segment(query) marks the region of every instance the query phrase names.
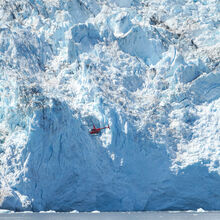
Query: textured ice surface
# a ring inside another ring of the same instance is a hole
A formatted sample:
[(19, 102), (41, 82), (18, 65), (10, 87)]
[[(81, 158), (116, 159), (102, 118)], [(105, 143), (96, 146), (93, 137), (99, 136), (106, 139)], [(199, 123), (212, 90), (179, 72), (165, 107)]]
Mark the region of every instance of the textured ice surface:
[[(218, 0), (178, 1), (164, 0), (158, 1), (116, 0), (112, 1), (86, 0), (37, 0), (0, 1), (0, 170), (0, 205), (1, 209), (43, 211), (53, 210), (60, 211), (69, 211), (73, 210), (86, 211), (153, 210), (220, 209), (220, 190), (219, 186), (220, 176), (220, 123), (220, 41), (220, 4)], [(109, 124), (111, 129), (103, 130), (100, 136), (91, 136), (88, 132), (93, 123), (98, 127)]]

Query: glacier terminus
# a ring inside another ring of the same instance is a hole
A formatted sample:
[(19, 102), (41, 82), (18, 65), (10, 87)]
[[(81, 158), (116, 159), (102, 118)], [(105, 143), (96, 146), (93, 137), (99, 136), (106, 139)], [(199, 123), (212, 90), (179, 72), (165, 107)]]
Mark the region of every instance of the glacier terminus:
[[(193, 210), (200, 208), (207, 210), (220, 210), (220, 42), (220, 0), (22, 0), (0, 0), (0, 208), (18, 211), (45, 211), (49, 210), (62, 211), (93, 211)], [(98, 129), (109, 125), (109, 129), (102, 129), (99, 135), (92, 135), (88, 132), (94, 125)]]

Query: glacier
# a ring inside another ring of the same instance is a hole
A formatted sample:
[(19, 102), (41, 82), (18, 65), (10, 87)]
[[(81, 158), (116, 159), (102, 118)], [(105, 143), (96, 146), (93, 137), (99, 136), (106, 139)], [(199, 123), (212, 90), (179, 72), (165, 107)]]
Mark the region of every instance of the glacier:
[[(7, 1), (0, 0), (0, 163), (0, 208), (18, 211), (69, 211), (73, 210), (84, 211), (98, 210), (103, 211), (184, 210), (203, 208), (205, 210), (220, 210), (220, 204), (220, 79), (220, 2), (216, 0), (162, 0), (158, 1), (148, 0), (16, 0)], [(88, 133), (94, 123), (97, 127), (110, 125), (110, 129), (103, 130), (99, 136), (92, 136)]]

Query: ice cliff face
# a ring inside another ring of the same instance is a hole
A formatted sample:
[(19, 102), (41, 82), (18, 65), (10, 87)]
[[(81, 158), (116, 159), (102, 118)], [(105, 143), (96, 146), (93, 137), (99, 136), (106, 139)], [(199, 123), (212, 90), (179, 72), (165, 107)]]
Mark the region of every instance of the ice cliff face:
[[(67, 211), (75, 209), (82, 211), (99, 210), (104, 211), (127, 210), (177, 210), (202, 208), (207, 209), (220, 209), (220, 140), (219, 136), (220, 128), (220, 4), (218, 0), (186, 0), (180, 1), (162, 0), (158, 1), (120, 0), (66, 0), (17, 0), (5, 1), (1, 0), (0, 5), (0, 165), (0, 207), (15, 210), (52, 210)], [(91, 136), (88, 132), (93, 123), (98, 127), (109, 124), (111, 129), (103, 130), (100, 136)]]

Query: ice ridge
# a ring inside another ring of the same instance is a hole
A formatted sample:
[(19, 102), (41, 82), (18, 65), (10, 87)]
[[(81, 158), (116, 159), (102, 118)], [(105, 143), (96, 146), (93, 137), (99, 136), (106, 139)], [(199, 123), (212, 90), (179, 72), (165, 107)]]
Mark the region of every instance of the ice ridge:
[[(218, 0), (186, 0), (182, 1), (164, 0), (157, 1), (127, 0), (53, 0), (18, 0), (0, 1), (0, 163), (0, 208), (18, 211), (30, 210), (35, 211), (69, 211), (73, 210), (86, 211), (98, 210), (103, 211), (182, 210), (202, 208), (206, 210), (220, 210), (219, 196), (220, 166), (219, 160), (220, 152), (220, 65), (220, 5)], [(110, 125), (110, 129), (104, 129), (99, 136), (91, 136), (88, 131), (94, 124), (98, 127)]]

